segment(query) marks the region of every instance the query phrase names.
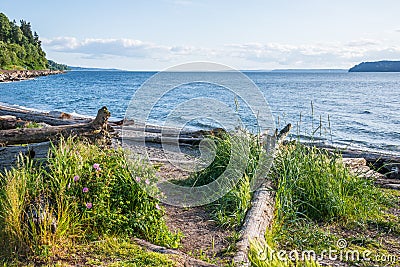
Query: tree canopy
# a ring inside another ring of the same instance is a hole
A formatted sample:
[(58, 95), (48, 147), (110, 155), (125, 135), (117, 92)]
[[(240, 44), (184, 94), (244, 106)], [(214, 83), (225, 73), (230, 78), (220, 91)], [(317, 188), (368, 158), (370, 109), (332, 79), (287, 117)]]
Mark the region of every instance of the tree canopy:
[(20, 25), (17, 25), (16, 20), (10, 21), (6, 15), (0, 12), (0, 69), (48, 69), (48, 63), (45, 52), (41, 49), (41, 42), (37, 33), (32, 31), (30, 22), (26, 22), (25, 20), (20, 20)]

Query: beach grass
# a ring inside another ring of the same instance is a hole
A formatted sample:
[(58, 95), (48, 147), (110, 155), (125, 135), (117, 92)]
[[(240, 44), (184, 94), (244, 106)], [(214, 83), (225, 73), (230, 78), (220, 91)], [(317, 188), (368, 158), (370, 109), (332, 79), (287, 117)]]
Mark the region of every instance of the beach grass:
[[(331, 154), (315, 147), (309, 147), (294, 141), (280, 147), (270, 177), (274, 179), (276, 186), (276, 193), (275, 216), (272, 231), (267, 231), (266, 241), (252, 244), (249, 256), (254, 266), (317, 266), (315, 262), (302, 262), (282, 260), (262, 254), (266, 251), (276, 250), (293, 251), (307, 251), (311, 250), (317, 253), (331, 249), (337, 249), (337, 242), (344, 237), (342, 233), (358, 231), (361, 233), (372, 226), (377, 230), (386, 233), (398, 231), (399, 220), (387, 214), (387, 210), (393, 207), (396, 197), (386, 191), (376, 187), (371, 179), (363, 178), (352, 173), (342, 163), (340, 154)], [(385, 249), (380, 244), (379, 240), (369, 239), (375, 246), (358, 246), (353, 233), (345, 236), (348, 243), (348, 249), (358, 249), (356, 251), (371, 250), (371, 254), (384, 253)]]
[[(251, 182), (255, 176), (258, 162), (260, 157), (264, 151), (260, 141), (259, 136), (243, 132), (244, 134), (233, 136), (227, 133), (223, 133), (219, 136), (207, 136), (215, 145), (215, 157), (211, 164), (201, 171), (193, 173), (188, 179), (178, 182), (179, 184), (192, 187), (206, 185), (218, 179), (232, 162), (232, 158), (243, 158), (245, 162), (244, 172), (238, 180), (231, 185), (231, 190), (225, 195), (207, 206), (211, 213), (211, 217), (220, 225), (234, 230), (238, 230), (242, 224), (246, 215), (247, 210), (249, 209), (252, 196), (251, 187)], [(236, 156), (231, 154), (236, 152)]]

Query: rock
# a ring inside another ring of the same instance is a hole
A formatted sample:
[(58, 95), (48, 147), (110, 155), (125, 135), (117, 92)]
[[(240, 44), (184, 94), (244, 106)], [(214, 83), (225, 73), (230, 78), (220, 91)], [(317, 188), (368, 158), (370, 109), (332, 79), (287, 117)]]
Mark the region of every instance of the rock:
[(4, 82), (19, 81), (29, 79), (40, 76), (45, 76), (64, 73), (64, 71), (52, 70), (1, 70), (0, 73), (0, 82)]

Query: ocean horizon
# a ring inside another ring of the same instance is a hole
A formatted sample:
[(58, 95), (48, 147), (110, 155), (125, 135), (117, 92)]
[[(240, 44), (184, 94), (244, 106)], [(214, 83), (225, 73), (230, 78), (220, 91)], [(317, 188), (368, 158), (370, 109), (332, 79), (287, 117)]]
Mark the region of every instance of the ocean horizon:
[[(242, 71), (257, 86), (267, 101), (275, 120), (276, 127), (280, 129), (288, 123), (293, 124), (292, 138), (299, 137), (303, 140), (309, 140), (312, 135), (314, 140), (340, 146), (400, 155), (400, 116), (397, 111), (400, 107), (400, 102), (396, 100), (396, 92), (400, 91), (400, 77), (394, 73), (349, 73), (344, 70), (302, 70)], [(55, 110), (83, 116), (95, 116), (98, 109), (106, 105), (111, 112), (113, 121), (123, 119), (130, 100), (136, 91), (151, 77), (158, 72), (152, 71), (90, 70), (74, 70), (61, 75), (42, 77), (25, 81), (0, 84), (0, 104), (10, 106), (15, 106), (46, 112)], [(148, 123), (162, 125), (174, 107), (195, 97), (205, 97), (215, 99), (235, 110), (235, 96), (222, 88), (212, 84), (193, 83), (180, 86), (162, 97), (153, 107)], [(221, 126), (218, 122), (205, 118), (187, 122), (184, 115), (171, 119), (178, 125), (193, 129), (208, 129)], [(239, 100), (238, 114), (247, 127), (256, 125), (256, 117), (250, 115), (245, 103)], [(202, 106), (194, 106), (186, 113), (201, 114)]]

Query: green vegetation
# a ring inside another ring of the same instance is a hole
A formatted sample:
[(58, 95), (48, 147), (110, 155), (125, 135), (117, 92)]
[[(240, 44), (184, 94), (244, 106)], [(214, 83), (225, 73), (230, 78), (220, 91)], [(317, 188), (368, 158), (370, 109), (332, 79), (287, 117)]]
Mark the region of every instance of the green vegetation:
[(276, 220), (281, 223), (298, 221), (298, 219), (307, 219), (319, 222), (327, 222), (338, 221), (345, 223), (352, 221), (364, 221), (379, 214), (379, 205), (385, 198), (379, 189), (374, 186), (372, 180), (365, 179), (361, 179), (355, 175), (350, 174), (349, 170), (342, 164), (340, 155), (329, 155), (326, 151), (318, 149), (314, 147), (307, 147), (298, 143), (282, 147), (276, 160), (274, 172), (278, 189), (276, 201), (277, 209)]
[(47, 69), (47, 61), (45, 52), (41, 49), (41, 42), (37, 33), (32, 31), (30, 23), (23, 20), (20, 21), (20, 26), (17, 25), (15, 21), (10, 21), (4, 13), (0, 13), (0, 69)]
[[(324, 151), (313, 147), (307, 147), (297, 142), (282, 146), (277, 155), (271, 175), (274, 179), (277, 187), (274, 225), (271, 231), (267, 233), (265, 242), (253, 244), (249, 256), (254, 266), (318, 266), (313, 262), (296, 262), (284, 260), (282, 261), (263, 252), (272, 250), (299, 251), (312, 250), (319, 254), (324, 250), (337, 249), (337, 242), (347, 230), (362, 233), (359, 238), (352, 234), (346, 238), (349, 249), (356, 249), (360, 251), (367, 249), (372, 250), (372, 255), (384, 251), (378, 241), (366, 238), (369, 234), (364, 232), (371, 228), (386, 233), (397, 232), (399, 228), (399, 219), (389, 215), (385, 212), (393, 205), (395, 197), (374, 186), (373, 181), (353, 174), (342, 164), (340, 155), (331, 155)], [(356, 241), (361, 238), (363, 242)]]
[(16, 21), (10, 21), (6, 15), (0, 12), (0, 69), (9, 70), (22, 70), (26, 69), (33, 70), (41, 70), (45, 69), (56, 70), (68, 70), (68, 66), (51, 61), (46, 59), (46, 54), (42, 49), (41, 42), (37, 33), (32, 31), (30, 23), (20, 19), (20, 25), (17, 25)]
[(243, 175), (236, 184), (232, 184), (232, 189), (225, 195), (208, 206), (211, 212), (211, 216), (221, 225), (229, 228), (238, 230), (242, 224), (250, 204), (252, 195), (250, 186), (252, 181), (256, 174), (256, 169), (260, 156), (265, 154), (257, 136), (246, 133), (239, 136), (234, 137), (227, 133), (224, 133), (219, 136), (208, 136), (215, 143), (215, 157), (212, 163), (202, 171), (195, 173), (185, 181), (180, 181), (181, 184), (187, 186), (201, 186), (209, 183), (217, 179), (224, 172), (231, 160), (232, 152), (244, 155), (246, 147), (249, 147), (247, 162), (247, 166)]
[(298, 258), (294, 259), (289, 258), (287, 255), (278, 255), (276, 248), (270, 243), (264, 242), (260, 242), (254, 241), (251, 245), (248, 257), (251, 262), (252, 266), (259, 267), (320, 267), (321, 265), (313, 259), (306, 259), (302, 261)]
[(67, 255), (56, 255), (63, 260), (58, 260), (57, 265), (62, 266), (77, 266), (81, 265), (90, 266), (134, 266), (147, 267), (162, 266), (171, 267), (176, 266), (176, 261), (179, 260), (178, 256), (169, 256), (153, 252), (149, 252), (140, 247), (128, 239), (122, 239), (119, 237), (104, 237), (104, 239), (78, 244), (70, 248)]
[(70, 69), (67, 65), (63, 64), (60, 64), (55, 62), (51, 60), (48, 60), (48, 68), (51, 70), (64, 70), (62, 71), (70, 70)]
[[(143, 186), (154, 187), (155, 175), (154, 169), (140, 162), (127, 162), (122, 149), (102, 149), (84, 142), (71, 139), (61, 140), (51, 150), (47, 162), (43, 165), (23, 157), (20, 158), (19, 166), (0, 175), (0, 257), (7, 262), (29, 261), (33, 259), (37, 261), (51, 262), (60, 255), (63, 255), (78, 245), (93, 244), (92, 242), (104, 240), (111, 236), (121, 240), (134, 236), (148, 240), (156, 244), (171, 247), (178, 247), (182, 235), (171, 233), (168, 229), (163, 218), (164, 211), (158, 204), (158, 200), (148, 196)], [(126, 243), (118, 243), (120, 247)], [(135, 246), (132, 250), (139, 250)]]

